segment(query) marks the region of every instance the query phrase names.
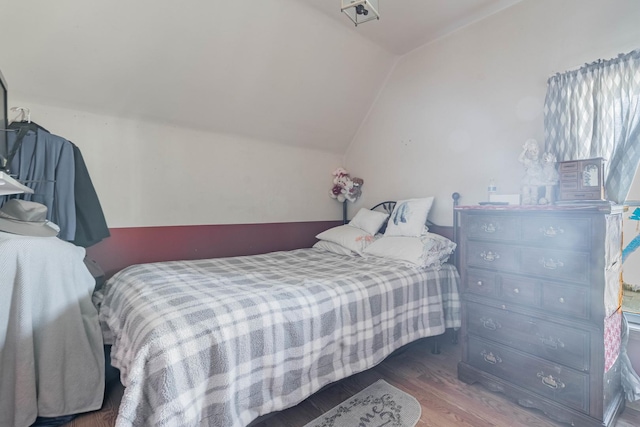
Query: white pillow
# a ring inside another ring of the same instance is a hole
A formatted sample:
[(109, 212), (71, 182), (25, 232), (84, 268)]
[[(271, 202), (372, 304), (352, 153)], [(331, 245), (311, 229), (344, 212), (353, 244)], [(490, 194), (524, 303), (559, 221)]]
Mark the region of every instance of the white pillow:
[(434, 197), (403, 200), (397, 202), (389, 219), (384, 235), (387, 236), (411, 236), (418, 237), (428, 230), (425, 224), (431, 207), (433, 203)]
[(336, 243), (361, 255), (365, 247), (373, 240), (373, 236), (365, 231), (358, 228), (347, 225), (342, 225), (327, 230), (317, 235), (316, 238), (320, 240), (325, 240), (331, 242)]
[(455, 243), (444, 237), (431, 233), (427, 233), (420, 237), (398, 236), (384, 236), (376, 240), (364, 249), (364, 256), (376, 256), (400, 261), (423, 268), (430, 267), (440, 268), (456, 247)]
[(428, 248), (425, 244), (425, 256), (424, 261), (426, 265), (439, 264), (445, 263), (456, 248), (456, 243), (445, 237), (434, 233), (427, 233), (421, 237), (424, 243), (428, 239), (430, 245)]
[(373, 235), (375, 235), (384, 223), (389, 215), (383, 212), (375, 211), (370, 210), (365, 208), (361, 208), (354, 217), (349, 223), (348, 225), (361, 229)]
[(354, 256), (358, 256), (358, 254), (349, 249), (342, 246), (336, 243), (331, 242), (324, 240), (320, 240), (313, 245), (313, 248), (316, 248), (328, 251), (339, 255)]

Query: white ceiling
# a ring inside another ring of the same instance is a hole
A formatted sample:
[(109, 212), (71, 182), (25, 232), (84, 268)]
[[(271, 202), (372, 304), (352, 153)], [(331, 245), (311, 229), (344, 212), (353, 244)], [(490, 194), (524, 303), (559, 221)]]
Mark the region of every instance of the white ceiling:
[(523, 0), (378, 0), (378, 7), (380, 15), (380, 21), (369, 21), (361, 24), (356, 28), (350, 19), (340, 11), (341, 7), (341, 0), (300, 0), (304, 3), (338, 20), (344, 25), (352, 28), (362, 36), (393, 53), (399, 55), (405, 54), (417, 48), (510, 6)]
[[(168, 124), (344, 153), (400, 55), (517, 2), (513, 0), (380, 0), (381, 19), (355, 27), (340, 10), (340, 0), (191, 0), (184, 2), (169, 0), (113, 0), (107, 1), (63, 0), (5, 1), (0, 10), (0, 68), (9, 84), (10, 98), (118, 116), (157, 121)], [(32, 108), (32, 116), (37, 122), (39, 113)]]

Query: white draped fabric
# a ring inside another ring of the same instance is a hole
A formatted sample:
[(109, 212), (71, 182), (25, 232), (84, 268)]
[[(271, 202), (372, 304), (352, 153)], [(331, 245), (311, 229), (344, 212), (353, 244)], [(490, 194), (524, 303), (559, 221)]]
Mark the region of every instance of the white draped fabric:
[(98, 319), (98, 312), (90, 299), (96, 282), (82, 261), (86, 251), (56, 237), (31, 237), (0, 232), (0, 331), (0, 427), (27, 427), (33, 424), (37, 416), (51, 418), (100, 409), (104, 393), (104, 359), (102, 335)]

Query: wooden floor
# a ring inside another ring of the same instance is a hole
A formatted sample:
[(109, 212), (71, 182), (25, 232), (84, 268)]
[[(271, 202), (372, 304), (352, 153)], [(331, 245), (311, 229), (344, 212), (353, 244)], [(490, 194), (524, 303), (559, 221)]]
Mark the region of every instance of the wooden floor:
[[(278, 413), (252, 425), (252, 427), (300, 427), (379, 379), (382, 379), (414, 396), (422, 405), (422, 414), (417, 427), (490, 427), (549, 427), (565, 426), (550, 420), (541, 412), (518, 406), (502, 394), (490, 392), (481, 385), (467, 385), (457, 380), (456, 365), (459, 360), (460, 346), (445, 340), (442, 345), (442, 352), (438, 355), (431, 354), (431, 345), (426, 339), (410, 345), (405, 351), (392, 356), (376, 367), (330, 386), (294, 407)], [(120, 384), (110, 387), (102, 410), (78, 417), (65, 427), (114, 427), (118, 406), (124, 389)], [(640, 427), (640, 411), (637, 405), (628, 406), (617, 421), (616, 427)]]

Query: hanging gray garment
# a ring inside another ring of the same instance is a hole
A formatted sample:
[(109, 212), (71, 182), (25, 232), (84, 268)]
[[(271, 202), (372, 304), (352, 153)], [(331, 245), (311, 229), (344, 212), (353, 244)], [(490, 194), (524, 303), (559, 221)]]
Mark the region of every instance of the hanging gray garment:
[[(76, 230), (76, 214), (74, 188), (75, 176), (75, 169), (72, 143), (63, 138), (49, 133), (42, 129), (36, 131), (30, 130), (24, 137), (20, 148), (11, 162), (10, 169), (13, 174), (17, 174), (17, 179), (34, 190), (34, 194), (25, 194), (19, 197), (24, 199), (44, 204), (48, 209), (47, 219), (57, 224), (60, 228), (59, 238), (67, 241), (74, 241)], [(15, 133), (9, 133), (9, 148), (12, 150), (16, 139)]]

